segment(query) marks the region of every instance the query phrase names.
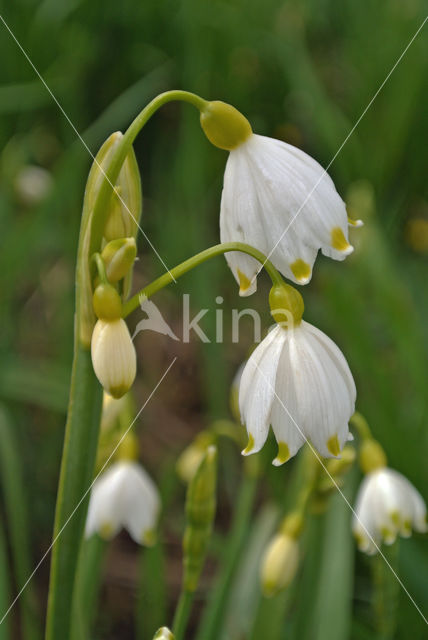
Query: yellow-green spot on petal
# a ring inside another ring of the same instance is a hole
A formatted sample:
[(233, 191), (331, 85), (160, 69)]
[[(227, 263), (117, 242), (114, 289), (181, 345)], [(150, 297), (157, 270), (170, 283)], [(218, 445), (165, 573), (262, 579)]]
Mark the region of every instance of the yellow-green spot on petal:
[(288, 445), (284, 442), (278, 442), (278, 452), (274, 462), (275, 465), (280, 465), (286, 462), (290, 457), (290, 451)]
[(100, 537), (107, 540), (111, 538), (113, 533), (113, 526), (108, 522), (104, 522), (101, 526), (99, 530), (99, 533)]
[(296, 279), (300, 282), (305, 282), (305, 283), (309, 280), (311, 273), (311, 266), (303, 260), (299, 258), (290, 265), (291, 270)]
[(142, 538), (142, 544), (146, 545), (147, 546), (153, 546), (156, 542), (156, 533), (155, 531), (151, 529), (144, 532)]
[(359, 549), (363, 549), (365, 548), (367, 543), (365, 538), (362, 534), (358, 532), (354, 532), (354, 537), (357, 545)]
[(355, 227), (359, 227), (363, 226), (363, 221), (358, 219), (358, 220), (353, 219), (348, 217), (348, 224), (351, 226)]
[(249, 434), (249, 438), (248, 443), (246, 447), (243, 451), (243, 455), (246, 455), (250, 453), (254, 447), (254, 442), (255, 444), (254, 438), (252, 434)]
[(107, 389), (108, 393), (115, 399), (119, 399), (126, 394), (129, 389), (129, 386), (123, 385), (118, 385), (118, 386)]
[(404, 520), (402, 528), (403, 532), (403, 535), (410, 535), (412, 530), (412, 525), (411, 521), (406, 519), (407, 520)]
[(240, 288), (239, 295), (244, 295), (251, 285), (251, 282), (249, 278), (238, 269), (237, 271), (238, 275), (239, 282)]
[(401, 517), (398, 511), (395, 510), (390, 513), (390, 516), (391, 520), (396, 527), (400, 527), (401, 525)]
[(340, 452), (340, 446), (339, 441), (337, 435), (335, 435), (330, 437), (327, 441), (327, 448), (330, 453), (334, 456), (338, 456)]
[(381, 535), (384, 540), (387, 544), (391, 544), (395, 540), (395, 536), (394, 532), (387, 527), (383, 526), (380, 530)]
[(344, 233), (340, 227), (334, 227), (331, 232), (331, 241), (332, 247), (338, 251), (342, 252), (349, 251), (350, 248), (351, 250), (351, 246), (346, 239)]

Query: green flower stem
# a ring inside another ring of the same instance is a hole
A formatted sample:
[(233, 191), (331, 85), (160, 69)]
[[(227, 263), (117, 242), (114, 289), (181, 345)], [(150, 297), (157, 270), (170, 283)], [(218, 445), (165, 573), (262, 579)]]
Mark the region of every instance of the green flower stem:
[[(11, 591), (10, 587), (11, 583), (11, 577), (9, 572), (8, 559), (8, 553), (5, 535), (4, 534), (3, 523), (0, 519), (0, 564), (1, 568), (0, 575), (0, 598), (1, 616), (3, 617), (10, 605), (11, 599)], [(11, 632), (11, 618), (7, 615), (0, 625), (0, 640), (8, 640), (12, 637)]]
[(280, 274), (262, 252), (249, 245), (239, 242), (231, 242), (216, 245), (205, 250), (188, 259), (161, 276), (145, 287), (126, 302), (123, 307), (123, 318), (139, 307), (141, 296), (150, 297), (154, 294), (192, 269), (212, 258), (228, 252), (237, 251), (248, 254), (257, 260), (264, 266), (272, 281), (272, 284), (282, 284), (283, 280)]
[[(19, 438), (16, 432), (16, 426), (7, 410), (0, 405), (0, 477), (6, 517), (8, 526), (8, 535), (12, 554), (15, 583), (18, 590), (24, 587), (32, 571), (31, 547), (30, 536), (31, 528), (29, 524), (30, 520), (28, 512), (28, 495), (26, 489), (21, 455)], [(34, 583), (30, 582), (22, 592), (19, 605), (21, 614), (22, 636), (25, 640), (38, 640), (41, 636)], [(0, 612), (0, 620), (5, 614), (10, 603)], [(0, 629), (7, 624), (5, 619), (0, 625)], [(0, 564), (0, 571), (3, 572), (3, 564)]]
[(249, 526), (257, 485), (257, 475), (254, 471), (253, 463), (258, 462), (248, 458), (247, 470), (242, 483), (235, 507), (232, 528), (228, 537), (219, 576), (210, 597), (208, 605), (205, 610), (198, 631), (197, 640), (216, 640), (226, 606), (233, 577), (239, 562), (246, 538), (248, 534)]
[(93, 477), (93, 472), (98, 440), (99, 425), (102, 405), (102, 389), (94, 373), (89, 349), (80, 344), (76, 344), (73, 364), (69, 406), (59, 484), (55, 520), (47, 618), (46, 640), (66, 640), (70, 639), (73, 591), (82, 536), (84, 528), (90, 487)]
[[(378, 635), (376, 637), (380, 640), (391, 640), (394, 638), (397, 625), (397, 606), (399, 598), (400, 587), (398, 582), (381, 556), (378, 554), (370, 558), (373, 578), (373, 611), (375, 615), (375, 621)], [(397, 571), (399, 544), (398, 540), (391, 547), (385, 548), (384, 552), (391, 566)]]
[(119, 144), (118, 145), (114, 154), (105, 170), (105, 179), (100, 188), (92, 213), (91, 234), (89, 251), (91, 255), (100, 247), (107, 216), (109, 199), (123, 163), (137, 135), (148, 121), (160, 107), (171, 101), (182, 101), (190, 103), (198, 109), (202, 111), (208, 102), (195, 94), (186, 91), (178, 90), (173, 90), (161, 94), (154, 98), (137, 116), (128, 128)]
[(76, 588), (73, 603), (72, 640), (82, 640), (91, 637), (91, 626), (97, 610), (97, 602), (102, 572), (103, 563), (108, 543), (99, 536), (95, 534), (82, 545), (76, 579)]
[(358, 412), (356, 412), (351, 416), (350, 421), (351, 425), (355, 427), (360, 437), (364, 440), (373, 437), (368, 423), (362, 414)]
[(182, 589), (175, 613), (174, 617), (172, 630), (174, 635), (174, 640), (183, 640), (185, 629), (186, 629), (192, 606), (195, 591), (183, 590)]
[(135, 119), (117, 145), (108, 164), (103, 170), (105, 175), (92, 206), (86, 196), (82, 216), (76, 267), (76, 302), (74, 355), (67, 421), (56, 509), (46, 631), (46, 640), (68, 640), (70, 633), (71, 605), (79, 552), (86, 514), (87, 497), (79, 504), (91, 484), (95, 462), (102, 402), (102, 390), (94, 374), (90, 354), (91, 323), (95, 321), (91, 309), (92, 294), (89, 273), (90, 257), (100, 249), (108, 210), (109, 199), (123, 163), (139, 131), (160, 106), (172, 100), (187, 101), (202, 110), (206, 103), (202, 98), (184, 91), (169, 91), (158, 96), (147, 105)]

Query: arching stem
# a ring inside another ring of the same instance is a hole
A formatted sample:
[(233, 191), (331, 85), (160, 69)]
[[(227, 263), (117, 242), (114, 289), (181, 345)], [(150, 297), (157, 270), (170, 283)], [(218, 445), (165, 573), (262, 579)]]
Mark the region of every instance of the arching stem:
[(123, 307), (123, 317), (127, 316), (140, 305), (140, 299), (144, 296), (148, 298), (189, 271), (210, 259), (228, 252), (239, 251), (248, 254), (260, 262), (264, 267), (272, 280), (272, 284), (281, 284), (283, 281), (281, 276), (270, 261), (266, 257), (263, 253), (247, 244), (238, 242), (231, 242), (216, 245), (201, 252), (181, 263), (146, 286), (126, 302)]

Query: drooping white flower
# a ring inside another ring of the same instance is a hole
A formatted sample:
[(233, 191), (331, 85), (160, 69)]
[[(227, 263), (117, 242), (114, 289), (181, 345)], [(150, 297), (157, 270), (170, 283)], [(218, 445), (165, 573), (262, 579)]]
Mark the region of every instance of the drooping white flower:
[[(353, 249), (348, 240), (348, 220), (345, 205), (335, 188), (333, 181), (315, 160), (299, 149), (282, 141), (251, 133), (246, 140), (231, 150), (226, 166), (221, 204), (220, 223), (221, 242), (240, 241), (253, 246), (266, 254), (283, 275), (295, 282), (305, 284), (310, 281), (315, 260), (319, 249), (327, 256), (342, 261)], [(260, 265), (254, 258), (239, 252), (226, 253), (226, 259), (240, 287), (240, 295), (249, 295), (256, 290), (256, 276)], [(361, 221), (349, 221), (352, 226), (360, 226)]]
[(354, 381), (345, 358), (334, 342), (318, 329), (303, 320), (293, 328), (285, 329), (279, 325), (272, 329), (251, 355), (242, 374), (239, 395), (241, 418), (248, 431), (249, 441), (247, 448), (243, 451), (244, 455), (259, 451), (266, 440), (271, 423), (278, 444), (278, 454), (272, 464), (280, 465), (293, 456), (308, 438), (323, 457), (337, 456), (349, 438), (348, 421), (354, 411), (356, 392)]
[(369, 554), (377, 553), (377, 547), (383, 541), (387, 544), (392, 544), (398, 535), (410, 537), (412, 529), (421, 532), (427, 531), (426, 514), (426, 507), (422, 497), (410, 482), (400, 473), (387, 467), (381, 467), (367, 474), (362, 483), (358, 493), (352, 527), (359, 549)]
[(89, 537), (96, 532), (103, 538), (110, 539), (116, 535), (124, 527), (133, 539), (140, 544), (151, 544), (153, 540), (153, 532), (155, 528), (160, 508), (160, 500), (157, 488), (142, 466), (135, 462), (127, 460), (123, 460), (113, 464), (97, 479), (92, 487), (86, 524), (85, 535)]
[(123, 319), (111, 320), (112, 321), (98, 320), (93, 331), (91, 345), (92, 362), (96, 376), (106, 391), (115, 398), (119, 398), (125, 394), (133, 384), (136, 373), (136, 352), (129, 333), (128, 327)]

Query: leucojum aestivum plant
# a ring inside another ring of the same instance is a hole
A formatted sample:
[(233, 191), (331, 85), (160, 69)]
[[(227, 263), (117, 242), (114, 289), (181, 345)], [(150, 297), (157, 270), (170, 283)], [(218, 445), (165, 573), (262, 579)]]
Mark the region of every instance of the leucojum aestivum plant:
[[(299, 480), (295, 498), (264, 551), (259, 572), (260, 584), (266, 599), (291, 585), (302, 561), (301, 540), (309, 511), (343, 482), (357, 455), (348, 423), (355, 425), (359, 461), (365, 477), (357, 498), (352, 527), (360, 550), (374, 555), (383, 542), (390, 544), (398, 536), (426, 530), (425, 506), (420, 495), (402, 475), (388, 468), (382, 446), (375, 441), (363, 417), (355, 413), (356, 387), (345, 357), (330, 338), (303, 319), (304, 305), (300, 292), (282, 277), (300, 286), (309, 283), (318, 251), (340, 262), (352, 251), (347, 229), (363, 224), (347, 218), (345, 206), (329, 176), (314, 159), (295, 147), (254, 133), (248, 120), (232, 106), (220, 101), (209, 102), (184, 90), (161, 93), (141, 111), (125, 133), (114, 132), (100, 148), (89, 174), (84, 199), (77, 259), (74, 357), (67, 423), (57, 501), (47, 617), (47, 640), (89, 638), (103, 547), (124, 527), (137, 544), (150, 545), (154, 542), (161, 505), (157, 487), (139, 462), (134, 428), (135, 416), (131, 389), (136, 375), (137, 357), (125, 319), (140, 303), (206, 260), (224, 254), (243, 297), (255, 292), (259, 272), (263, 266), (272, 282), (268, 303), (275, 325), (241, 368), (232, 387), (232, 419), (215, 422), (189, 445), (177, 462), (178, 472), (188, 483), (183, 551), (182, 591), (172, 620), (164, 620), (166, 626), (150, 634), (155, 638), (184, 638), (215, 515), (217, 443), (224, 436), (241, 445), (245, 425), (249, 441), (243, 443), (244, 479), (236, 500), (237, 517), (233, 524), (223, 570), (202, 617), (200, 639), (213, 640), (231, 581), (235, 557), (248, 526), (257, 482), (262, 470), (256, 458), (246, 457), (262, 449), (271, 426), (279, 447), (273, 465), (283, 465), (306, 444), (299, 462)], [(175, 99), (189, 103), (199, 111), (202, 130), (213, 145), (229, 152), (224, 179), (220, 218), (220, 244), (204, 250), (170, 270), (130, 297), (132, 271), (137, 252), (136, 239), (142, 206), (141, 185), (133, 144), (136, 136), (159, 107)], [(112, 442), (117, 443), (112, 459)]]

